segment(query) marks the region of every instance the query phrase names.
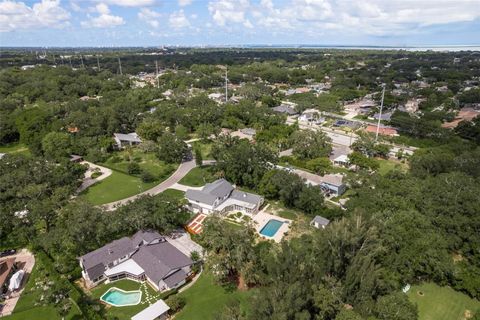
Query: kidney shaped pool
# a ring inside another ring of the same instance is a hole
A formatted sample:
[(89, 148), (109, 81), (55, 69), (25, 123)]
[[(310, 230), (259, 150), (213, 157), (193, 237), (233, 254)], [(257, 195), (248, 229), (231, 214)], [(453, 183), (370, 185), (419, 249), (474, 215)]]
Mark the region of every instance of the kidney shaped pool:
[(106, 292), (102, 295), (100, 299), (105, 302), (111, 305), (119, 307), (124, 306), (128, 306), (135, 305), (139, 304), (141, 300), (142, 292), (137, 290), (138, 291), (126, 291), (113, 287)]

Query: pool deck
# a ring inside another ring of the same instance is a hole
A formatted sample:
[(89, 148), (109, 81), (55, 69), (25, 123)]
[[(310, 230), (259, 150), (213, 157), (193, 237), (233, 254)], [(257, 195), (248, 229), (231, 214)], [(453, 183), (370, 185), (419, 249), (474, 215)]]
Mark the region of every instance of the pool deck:
[[(293, 221), (288, 219), (283, 218), (275, 215), (270, 214), (265, 212), (269, 205), (267, 205), (264, 209), (256, 214), (253, 218), (255, 228), (260, 237), (262, 237), (266, 239), (273, 240), (277, 243), (281, 241), (283, 237), (289, 230), (290, 226)], [(260, 234), (261, 229), (272, 219), (284, 222), (280, 228), (277, 231), (273, 237), (263, 236), (265, 235)]]

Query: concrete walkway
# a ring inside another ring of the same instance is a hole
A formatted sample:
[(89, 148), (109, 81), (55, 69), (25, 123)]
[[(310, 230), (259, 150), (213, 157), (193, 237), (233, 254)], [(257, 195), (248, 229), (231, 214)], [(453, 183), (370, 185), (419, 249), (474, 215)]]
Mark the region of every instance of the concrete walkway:
[[(22, 278), (21, 290), (13, 292), (9, 296), (4, 302), (4, 306), (1, 311), (0, 316), (6, 316), (12, 314), (17, 303), (25, 287), (29, 277), (35, 264), (35, 259), (32, 253), (26, 249), (22, 249), (20, 252), (15, 255), (10, 256), (3, 258), (6, 259), (11, 258), (15, 258), (15, 263), (24, 263), (23, 270), (25, 271), (25, 275), (23, 279)], [(0, 261), (4, 259), (2, 258)]]
[(185, 192), (190, 189), (199, 190), (203, 189), (201, 188), (203, 187), (193, 187), (184, 185), (179, 183), (176, 183), (169, 188)]
[[(92, 185), (106, 178), (112, 174), (112, 170), (108, 168), (97, 165), (93, 163), (86, 161), (81, 162), (81, 164), (89, 166), (86, 172), (85, 173), (85, 177), (83, 180), (82, 185), (78, 188), (76, 192), (77, 194), (83, 191)], [(95, 178), (91, 178), (92, 173), (93, 173), (98, 170), (101, 172), (101, 175)]]

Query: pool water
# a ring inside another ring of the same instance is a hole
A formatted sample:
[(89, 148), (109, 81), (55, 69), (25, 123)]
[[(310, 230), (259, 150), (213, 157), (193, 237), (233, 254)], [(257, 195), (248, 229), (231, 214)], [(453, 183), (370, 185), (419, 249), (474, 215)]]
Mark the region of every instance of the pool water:
[(281, 226), (283, 225), (283, 222), (273, 219), (272, 219), (267, 222), (267, 224), (260, 230), (260, 234), (269, 237), (273, 237)]
[(109, 289), (108, 291), (104, 293), (100, 299), (105, 302), (114, 306), (125, 306), (136, 305), (140, 303), (142, 294), (141, 291), (124, 291), (120, 289), (114, 287)]

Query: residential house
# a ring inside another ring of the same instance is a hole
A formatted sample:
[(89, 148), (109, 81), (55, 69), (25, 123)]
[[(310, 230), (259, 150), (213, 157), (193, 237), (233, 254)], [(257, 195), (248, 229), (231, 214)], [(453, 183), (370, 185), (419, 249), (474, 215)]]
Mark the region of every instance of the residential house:
[(393, 114), (393, 112), (387, 112), (380, 114), (381, 113), (376, 113), (373, 115), (373, 119), (378, 120), (386, 121), (390, 121)]
[(2, 159), (6, 154), (7, 153), (0, 153), (0, 159)]
[(292, 106), (282, 103), (282, 104), (276, 107), (272, 108), (272, 109), (274, 112), (287, 114), (288, 116), (292, 116), (298, 114), (298, 112)]
[(337, 166), (347, 167), (349, 164), (349, 160), (348, 155), (344, 154), (342, 154), (332, 160), (332, 163)]
[(332, 125), (335, 127), (347, 127), (353, 129), (357, 129), (360, 125), (359, 123), (355, 121), (341, 120), (336, 120), (334, 124)]
[(217, 213), (224, 214), (233, 211), (238, 211), (250, 215), (255, 215), (258, 211), (264, 200), (261, 196), (255, 194), (242, 191), (235, 189), (234, 186), (224, 179), (219, 179), (211, 183), (207, 183), (201, 190), (191, 189), (187, 189), (185, 196), (189, 203), (188, 208), (195, 213), (201, 213), (208, 214)]
[(163, 291), (176, 288), (184, 284), (188, 277), (192, 276), (192, 266), (194, 262), (172, 243), (168, 239), (153, 231), (139, 231), (131, 237), (123, 237), (83, 256), (79, 258), (83, 277), (88, 287), (92, 287), (104, 281), (110, 282), (125, 278), (137, 281), (146, 281), (154, 288), (159, 291)]
[(216, 102), (217, 103), (221, 103), (225, 102), (225, 98), (224, 94), (218, 93), (210, 93), (209, 95), (208, 93), (208, 98)]
[(114, 139), (116, 143), (117, 148), (120, 149), (124, 148), (125, 146), (129, 146), (136, 145), (140, 144), (142, 141), (138, 135), (134, 132), (132, 133), (125, 134), (119, 133), (114, 133)]
[(323, 123), (325, 120), (325, 118), (321, 117), (320, 112), (316, 109), (306, 109), (298, 118), (299, 121), (308, 122), (313, 122), (317, 124)]
[(320, 186), (324, 189), (326, 193), (332, 194), (336, 196), (340, 196), (344, 193), (346, 189), (346, 185), (343, 181), (344, 176), (340, 174), (326, 174), (326, 175), (320, 177), (321, 183), (320, 181)]
[(256, 133), (256, 130), (252, 128), (245, 128), (235, 131), (229, 133), (231, 136), (240, 138), (241, 139), (248, 139), (249, 141), (253, 141)]
[(323, 217), (317, 215), (317, 216), (313, 217), (315, 218), (310, 222), (310, 225), (318, 229), (322, 228), (323, 230), (330, 222), (331, 221)]

